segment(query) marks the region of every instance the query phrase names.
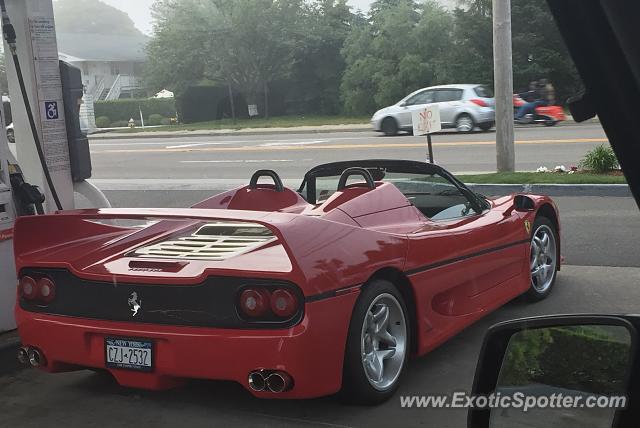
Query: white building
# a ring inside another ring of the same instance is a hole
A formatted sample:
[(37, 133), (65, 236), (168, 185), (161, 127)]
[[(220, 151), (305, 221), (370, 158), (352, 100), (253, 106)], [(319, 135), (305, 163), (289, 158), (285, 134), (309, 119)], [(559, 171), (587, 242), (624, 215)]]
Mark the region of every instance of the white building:
[(81, 128), (86, 131), (95, 130), (94, 100), (114, 100), (125, 97), (132, 97), (144, 91), (141, 79), (141, 68), (146, 59), (144, 48), (148, 41), (147, 36), (112, 35), (85, 33), (57, 33), (58, 50), (60, 59), (77, 67), (81, 70), (85, 93), (80, 111)]
[(144, 48), (149, 39), (145, 36), (113, 35), (82, 33), (57, 33), (59, 55), (60, 59), (70, 63), (81, 69), (86, 94), (91, 96), (95, 100), (113, 100), (125, 97), (131, 97), (143, 89), (141, 78), (141, 68), (146, 58)]

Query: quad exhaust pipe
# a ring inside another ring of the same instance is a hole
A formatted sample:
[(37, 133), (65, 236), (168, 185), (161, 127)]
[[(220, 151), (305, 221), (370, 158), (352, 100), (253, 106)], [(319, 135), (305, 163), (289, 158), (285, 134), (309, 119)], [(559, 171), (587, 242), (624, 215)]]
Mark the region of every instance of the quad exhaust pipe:
[(264, 392), (281, 393), (290, 389), (293, 383), (291, 376), (285, 372), (281, 371), (275, 371), (257, 370), (249, 373), (248, 380), (249, 387), (253, 390), (259, 392)]
[(41, 351), (37, 348), (33, 347), (21, 347), (18, 351), (17, 357), (19, 362), (24, 365), (29, 365), (35, 368), (46, 365), (46, 360), (44, 356)]
[(264, 391), (266, 386), (266, 382), (262, 372), (260, 371), (254, 371), (249, 374), (248, 381), (249, 386), (252, 390), (257, 391)]

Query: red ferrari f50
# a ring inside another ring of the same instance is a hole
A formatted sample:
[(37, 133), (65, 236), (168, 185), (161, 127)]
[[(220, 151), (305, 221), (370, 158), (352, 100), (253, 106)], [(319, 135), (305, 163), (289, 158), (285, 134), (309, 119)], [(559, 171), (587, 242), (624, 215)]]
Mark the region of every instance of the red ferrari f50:
[[(259, 398), (307, 398), (342, 392), (348, 399), (366, 403), (380, 402), (395, 392), (409, 356), (425, 354), (470, 324), (521, 294), (538, 301), (550, 293), (560, 266), (558, 209), (548, 197), (522, 194), (490, 199), (475, 193), (439, 166), (414, 161), (366, 160), (326, 164), (310, 169), (297, 192), (284, 187), (275, 171), (256, 171), (247, 186), (214, 196), (189, 209), (111, 209), (71, 211), (18, 219), (15, 228), (15, 252), (19, 279), (16, 316), (23, 345), (19, 358), (51, 373), (92, 367), (109, 371), (121, 385), (153, 389), (171, 388), (190, 378), (236, 380)], [(274, 184), (261, 184), (258, 179), (269, 176)]]

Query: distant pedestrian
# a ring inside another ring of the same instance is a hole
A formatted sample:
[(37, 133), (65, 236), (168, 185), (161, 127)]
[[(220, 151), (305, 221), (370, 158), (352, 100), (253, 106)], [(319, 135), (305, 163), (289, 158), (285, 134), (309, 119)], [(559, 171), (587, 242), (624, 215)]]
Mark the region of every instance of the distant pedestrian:
[(542, 100), (542, 95), (540, 92), (540, 82), (532, 81), (529, 86), (529, 91), (523, 94), (519, 94), (522, 99), (526, 101), (518, 110), (514, 118), (519, 121), (523, 119), (527, 114), (532, 114), (535, 112), (535, 108), (545, 103)]
[(540, 100), (544, 102), (544, 105), (553, 105), (556, 103), (555, 96), (555, 89), (551, 83), (546, 79), (540, 79), (538, 91), (540, 95)]

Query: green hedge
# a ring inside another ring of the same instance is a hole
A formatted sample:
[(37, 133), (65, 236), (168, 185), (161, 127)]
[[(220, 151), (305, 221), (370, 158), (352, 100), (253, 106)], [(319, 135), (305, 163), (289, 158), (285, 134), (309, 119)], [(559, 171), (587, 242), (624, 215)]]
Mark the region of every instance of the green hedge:
[(537, 384), (550, 385), (555, 387), (597, 394), (619, 394), (623, 392), (623, 383), (629, 363), (630, 349), (630, 340), (624, 328), (619, 328), (623, 333), (616, 333), (621, 337), (614, 337), (611, 327), (591, 326), (574, 326), (543, 328), (519, 331), (511, 338), (498, 382), (501, 387), (522, 387), (526, 385)]
[(110, 126), (112, 122), (110, 118), (106, 116), (100, 116), (96, 118), (95, 122), (97, 127), (100, 128), (106, 128)]
[(152, 98), (147, 99), (122, 99), (110, 101), (98, 101), (94, 103), (95, 116), (98, 117), (104, 116), (110, 118), (113, 122), (122, 121), (127, 121), (131, 118), (139, 120), (140, 114), (138, 109), (142, 109), (143, 116), (147, 119), (152, 115), (160, 115), (163, 117), (175, 117), (176, 113), (175, 99), (171, 98), (164, 98), (160, 99)]

